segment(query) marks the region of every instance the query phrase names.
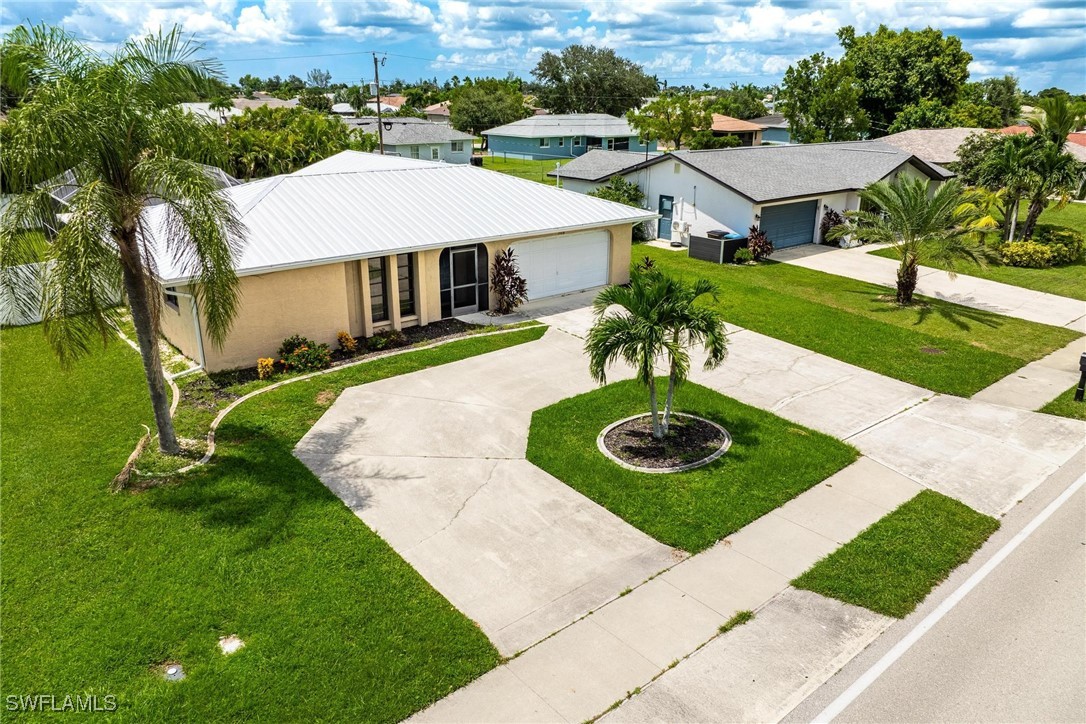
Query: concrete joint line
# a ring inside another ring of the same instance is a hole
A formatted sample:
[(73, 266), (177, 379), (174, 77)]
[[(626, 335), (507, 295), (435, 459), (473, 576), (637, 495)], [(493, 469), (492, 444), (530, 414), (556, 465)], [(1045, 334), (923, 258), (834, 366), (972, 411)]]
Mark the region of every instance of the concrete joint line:
[[(916, 417), (941, 427), (970, 435), (978, 439), (992, 439), (991, 437), (972, 429), (932, 418), (917, 412)], [(1039, 454), (1028, 448), (1022, 447), (1006, 440), (1000, 439), (999, 443), (1011, 449), (1025, 454), (1044, 463), (1057, 466), (1062, 463), (1051, 460), (1040, 454)]]
[[(930, 395), (886, 416), (867, 426), (857, 431), (851, 433), (842, 439), (846, 441), (865, 433), (873, 430), (887, 423), (910, 410), (934, 399), (939, 396), (938, 393), (933, 393), (929, 391), (925, 391)], [(881, 461), (876, 461), (884, 465)], [(872, 457), (868, 454), (867, 457)]]
[[(782, 409), (789, 404), (795, 401), (820, 392), (831, 389), (841, 384), (849, 381), (855, 378), (855, 374), (849, 374), (832, 382), (807, 389), (789, 396), (775, 403), (770, 410), (776, 412)], [(794, 364), (811, 355), (804, 355), (796, 359), (783, 371), (790, 372), (794, 372)]]

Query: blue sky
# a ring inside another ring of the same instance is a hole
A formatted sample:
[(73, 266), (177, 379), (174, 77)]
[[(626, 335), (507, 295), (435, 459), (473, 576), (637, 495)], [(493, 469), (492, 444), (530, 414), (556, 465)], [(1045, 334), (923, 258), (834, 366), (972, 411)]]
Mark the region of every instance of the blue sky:
[(208, 53), (221, 59), (231, 81), (248, 72), (262, 76), (296, 73), (302, 77), (313, 66), (329, 69), (334, 81), (355, 82), (372, 77), (372, 60), (363, 52), (375, 50), (389, 54), (381, 79), (516, 74), (527, 77), (541, 53), (575, 43), (609, 46), (672, 84), (776, 83), (791, 62), (817, 51), (841, 55), (834, 33), (842, 25), (853, 24), (862, 34), (884, 23), (894, 28), (931, 26), (959, 36), (974, 59), (970, 69), (974, 79), (1007, 73), (1018, 75), (1024, 88), (1037, 91), (1053, 84), (1077, 93), (1086, 92), (1086, 4), (1079, 0), (948, 0), (933, 2), (882, 0), (758, 0), (751, 2), (640, 0), (507, 0), (495, 3), (472, 3), (455, 0), (307, 0), (79, 0), (62, 2), (7, 0), (0, 7), (0, 22), (5, 30), (22, 21), (56, 23), (105, 50), (130, 36), (178, 23), (207, 44)]

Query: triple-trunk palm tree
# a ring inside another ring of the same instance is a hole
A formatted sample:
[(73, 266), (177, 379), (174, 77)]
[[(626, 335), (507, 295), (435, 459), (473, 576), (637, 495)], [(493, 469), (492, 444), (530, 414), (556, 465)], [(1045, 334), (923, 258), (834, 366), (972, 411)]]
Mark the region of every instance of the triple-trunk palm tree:
[[(629, 286), (611, 286), (603, 290), (594, 301), (595, 322), (588, 335), (585, 346), (593, 378), (601, 384), (605, 384), (607, 367), (621, 359), (636, 369), (638, 380), (648, 387), (654, 438), (663, 439), (668, 433), (675, 391), (687, 378), (690, 368), (689, 347), (701, 344), (708, 354), (703, 367), (708, 370), (719, 366), (727, 356), (727, 342), (723, 319), (718, 312), (696, 303), (703, 296), (717, 297), (719, 290), (715, 283), (702, 279), (690, 284), (653, 269), (639, 269), (634, 272)], [(655, 369), (655, 362), (666, 355), (669, 370), (668, 385), (662, 419), (659, 410)]]
[(956, 179), (943, 183), (933, 193), (929, 193), (929, 182), (925, 179), (900, 176), (892, 182), (876, 182), (860, 192), (860, 197), (870, 209), (845, 212), (850, 223), (835, 227), (827, 236), (832, 239), (851, 235), (866, 242), (889, 244), (900, 259), (896, 282), (896, 302), (902, 305), (911, 304), (917, 281), (919, 264), (930, 260), (952, 271), (955, 262), (966, 259), (978, 264), (983, 262), (985, 252), (977, 240), (977, 208), (966, 200), (961, 184)]
[[(19, 193), (0, 219), (0, 282), (19, 304), (38, 306), (47, 340), (65, 365), (88, 352), (94, 340), (113, 338), (119, 310), (111, 303), (120, 288), (131, 311), (163, 453), (178, 454), (179, 448), (171, 419), (159, 352), (161, 290), (155, 274), (155, 257), (163, 254), (179, 262), (194, 281), (194, 296), (212, 341), (222, 344), (237, 305), (237, 280), (233, 268), (244, 233), (234, 208), (199, 164), (216, 161), (216, 128), (174, 108), (218, 72), (214, 64), (195, 58), (200, 47), (185, 40), (177, 30), (126, 43), (105, 59), (57, 28), (19, 26), (3, 40), (3, 83), (20, 97), (11, 113), (1, 160), (8, 183)], [(152, 249), (144, 212), (150, 204), (163, 204), (162, 248)], [(57, 178), (68, 171), (73, 192), (64, 205), (56, 202)], [(25, 275), (12, 272), (14, 264), (40, 260), (38, 278), (27, 284)], [(44, 250), (31, 242), (45, 229), (50, 238)]]

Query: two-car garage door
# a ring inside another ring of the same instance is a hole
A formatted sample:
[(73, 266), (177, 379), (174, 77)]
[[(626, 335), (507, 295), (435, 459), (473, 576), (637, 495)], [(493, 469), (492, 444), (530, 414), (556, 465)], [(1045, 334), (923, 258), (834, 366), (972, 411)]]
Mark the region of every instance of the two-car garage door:
[(512, 245), (521, 274), (528, 282), (528, 295), (531, 300), (587, 289), (608, 284), (609, 274), (610, 234), (605, 231), (595, 231), (521, 242)]
[(761, 212), (760, 227), (776, 249), (814, 242), (815, 225), (819, 202), (815, 200), (762, 207)]

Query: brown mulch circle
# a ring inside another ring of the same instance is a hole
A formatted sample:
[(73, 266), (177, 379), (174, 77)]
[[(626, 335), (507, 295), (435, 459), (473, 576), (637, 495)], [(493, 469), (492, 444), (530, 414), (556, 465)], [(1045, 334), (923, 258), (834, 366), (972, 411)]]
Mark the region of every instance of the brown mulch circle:
[(667, 436), (662, 440), (656, 440), (652, 434), (651, 416), (647, 414), (618, 425), (606, 434), (603, 441), (608, 451), (627, 464), (645, 468), (662, 469), (675, 468), (703, 460), (719, 450), (727, 440), (719, 428), (705, 420), (694, 417), (672, 417)]

